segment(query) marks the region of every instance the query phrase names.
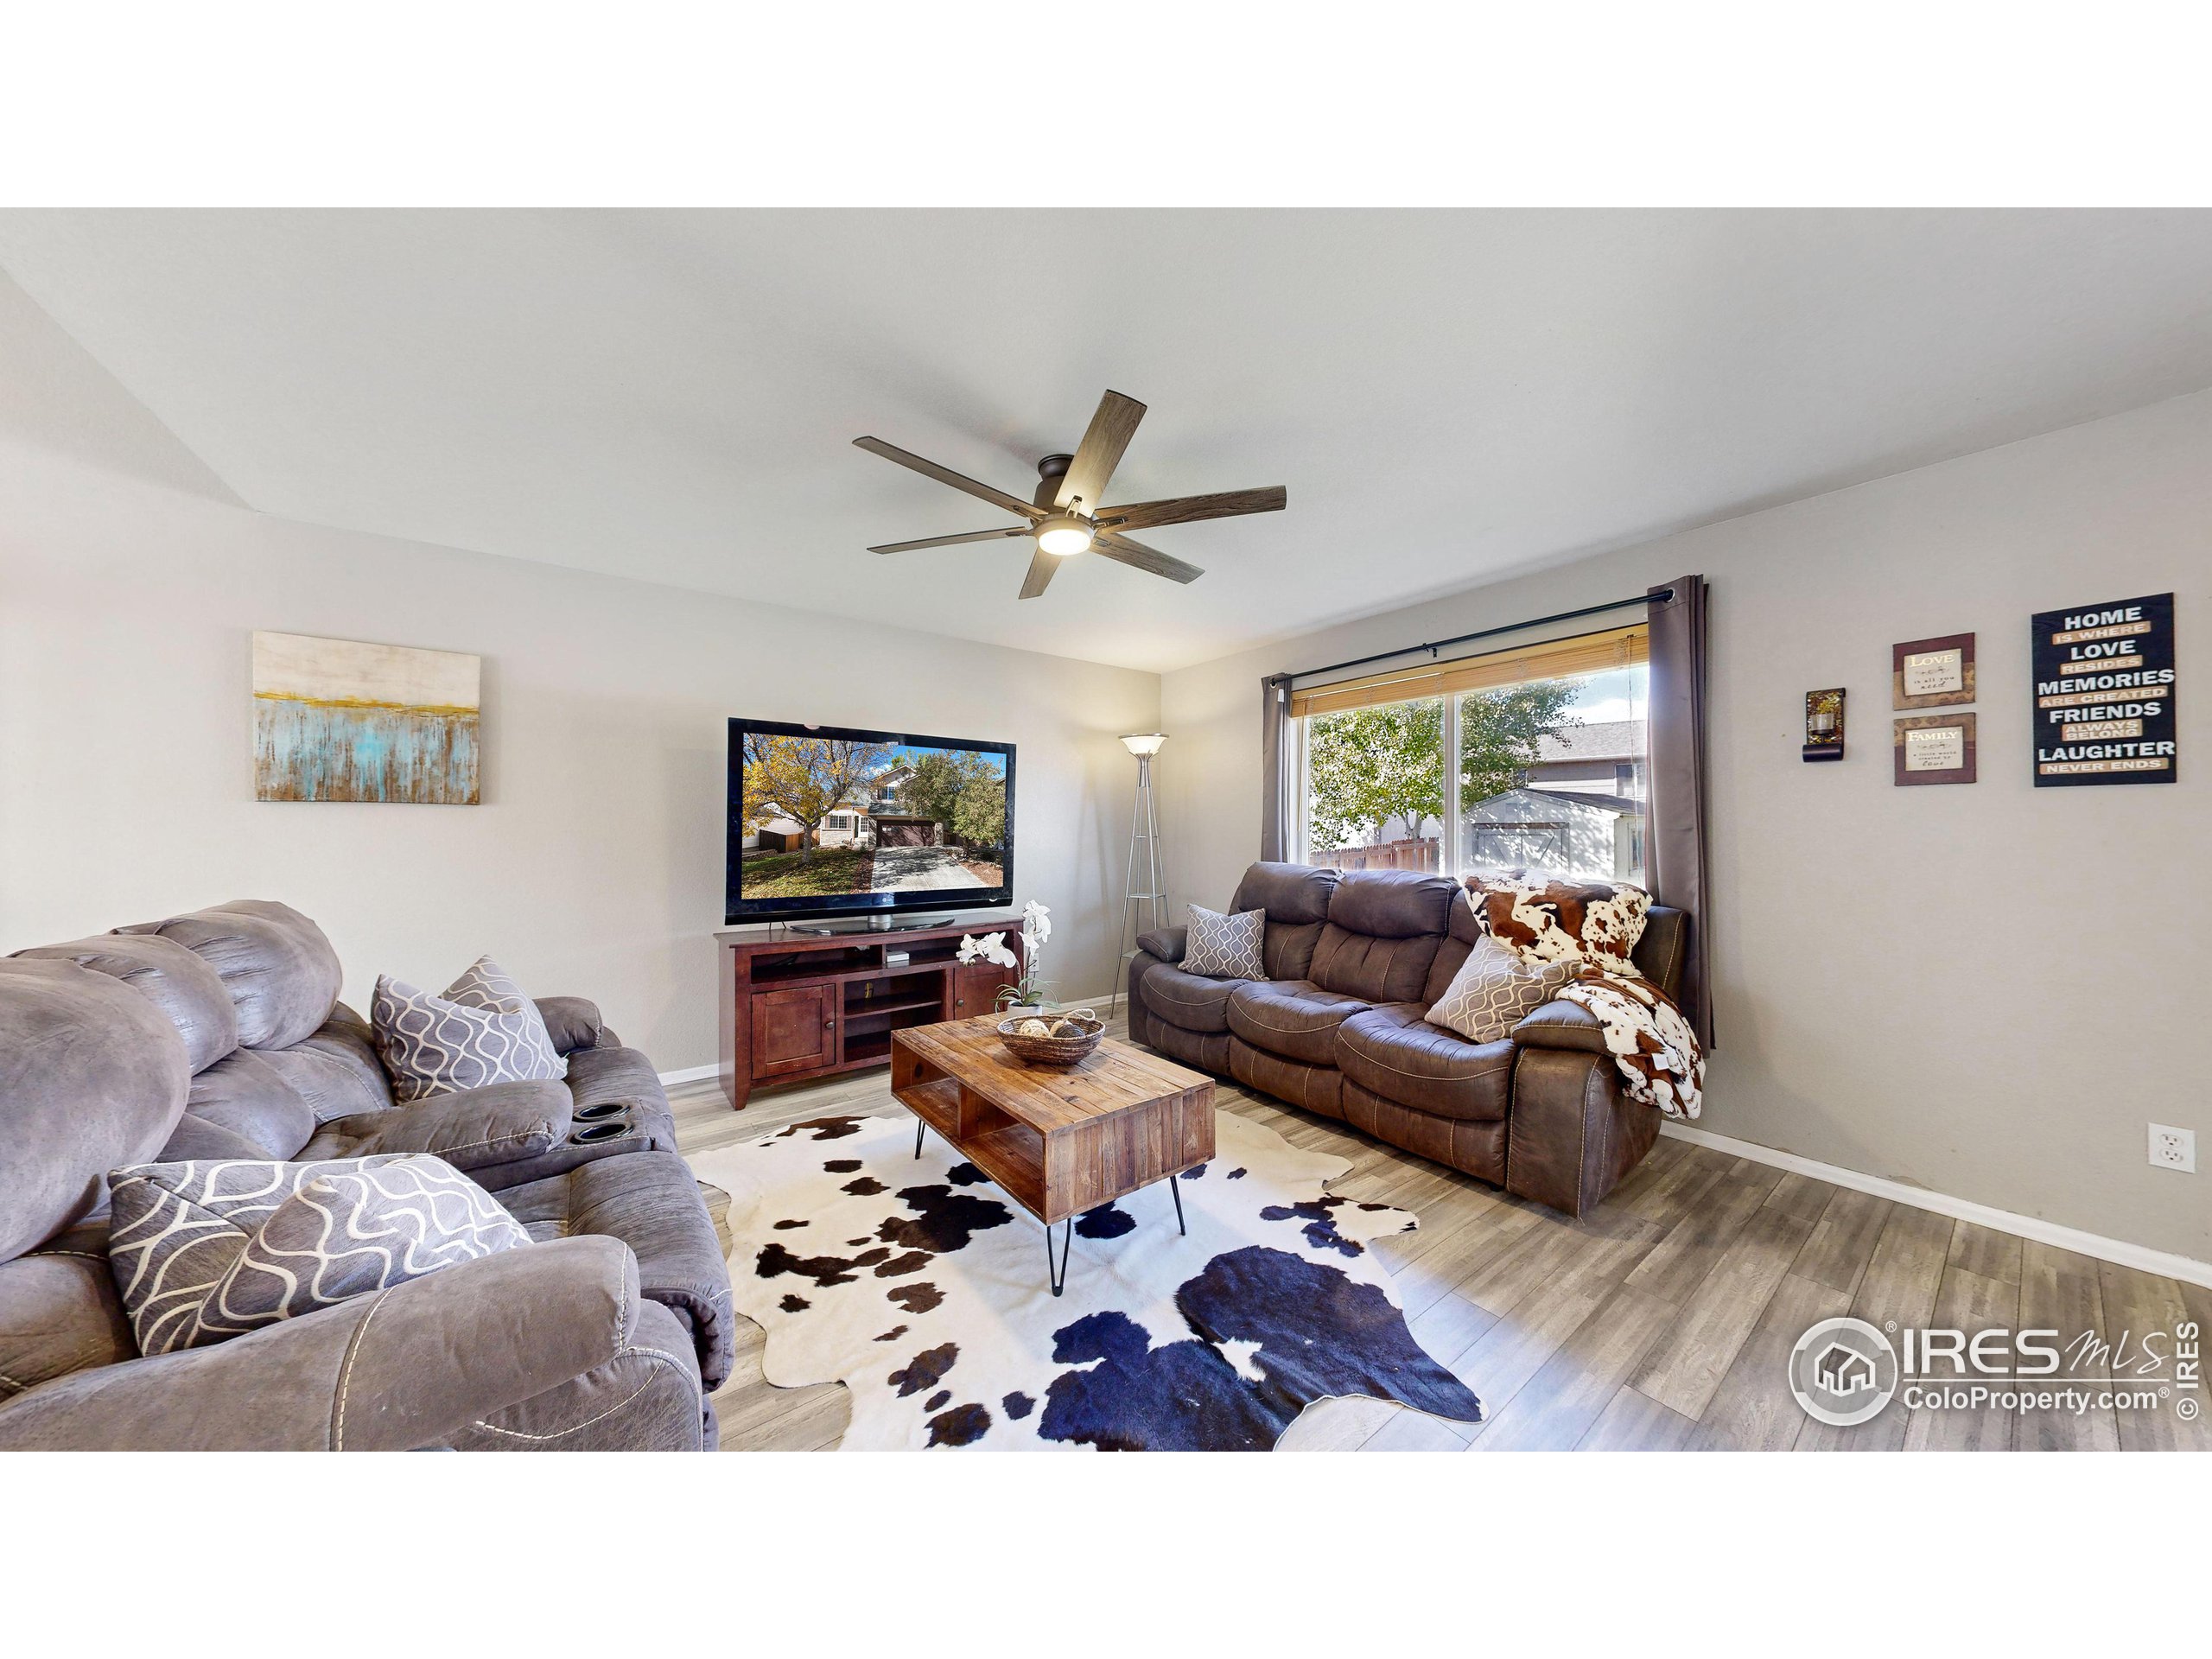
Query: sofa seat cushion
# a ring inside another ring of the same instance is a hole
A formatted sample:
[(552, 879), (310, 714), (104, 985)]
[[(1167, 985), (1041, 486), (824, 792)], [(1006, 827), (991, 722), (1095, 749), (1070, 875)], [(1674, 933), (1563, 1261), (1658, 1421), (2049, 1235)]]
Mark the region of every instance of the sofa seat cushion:
[(1247, 982), (1204, 977), (1164, 963), (1149, 968), (1142, 977), (1140, 993), (1148, 1011), (1161, 1020), (1186, 1031), (1205, 1033), (1224, 1033), (1230, 1030), (1228, 1011), (1231, 995)]
[(1377, 1096), (1435, 1116), (1466, 1121), (1501, 1120), (1509, 1115), (1516, 1048), (1510, 1039), (1477, 1045), (1425, 1021), (1421, 1005), (1407, 1003), (1372, 1008), (1346, 1020), (1336, 1036), (1336, 1061), (1346, 1077)]
[(1230, 1030), (1253, 1046), (1283, 1058), (1323, 1066), (1334, 1065), (1336, 1033), (1345, 1020), (1370, 1007), (1370, 1002), (1324, 989), (1309, 981), (1255, 982), (1238, 986), (1228, 1001)]
[(694, 1343), (704, 1385), (709, 1392), (728, 1378), (734, 1359), (732, 1301), (727, 1267), (696, 1181), (683, 1160), (671, 1152), (638, 1152), (588, 1163), (565, 1173), (503, 1189), (496, 1194), (501, 1205), (536, 1241), (596, 1234), (621, 1239), (637, 1257), (639, 1287), (645, 1296), (668, 1307), (682, 1321)]

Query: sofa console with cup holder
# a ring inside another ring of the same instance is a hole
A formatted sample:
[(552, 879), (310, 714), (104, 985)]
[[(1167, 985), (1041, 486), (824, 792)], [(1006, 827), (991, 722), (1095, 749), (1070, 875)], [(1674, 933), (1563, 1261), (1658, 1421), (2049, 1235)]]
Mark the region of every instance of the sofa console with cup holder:
[[(695, 1179), (676, 1150), (672, 1116), (652, 1064), (620, 1042), (587, 1000), (554, 996), (536, 1003), (567, 1074), (558, 1080), (499, 1083), (397, 1103), (366, 1024), (339, 1001), (340, 964), (320, 927), (281, 903), (241, 901), (0, 959), (0, 1449), (695, 1449), (712, 1446), (717, 1430), (709, 1395), (729, 1375), (734, 1344), (728, 1269)], [(383, 1154), (429, 1154), (486, 1189), (531, 1240), (205, 1346), (143, 1355), (108, 1262), (107, 1173), (128, 1165), (200, 1160), (298, 1163)]]

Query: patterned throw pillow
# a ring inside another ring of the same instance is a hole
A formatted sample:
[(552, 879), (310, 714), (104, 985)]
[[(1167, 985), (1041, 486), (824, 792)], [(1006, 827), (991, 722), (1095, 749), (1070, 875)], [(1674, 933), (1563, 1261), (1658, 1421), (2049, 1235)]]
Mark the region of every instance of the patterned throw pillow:
[(387, 976), (378, 979), (372, 1007), (372, 1032), (379, 1056), (391, 1078), (395, 1099), (403, 1103), (501, 1082), (562, 1078), (567, 1075), (566, 1060), (559, 1055), (534, 1003), (488, 957), (481, 957), (440, 996)]
[(1479, 1044), (1503, 1039), (1522, 1018), (1555, 996), (1580, 975), (1580, 964), (1569, 962), (1529, 963), (1495, 938), (1486, 936), (1478, 941), (1445, 994), (1424, 1015), (1425, 1020)]
[(1629, 884), (1504, 880), (1495, 876), (1467, 876), (1469, 899), (1484, 931), (1512, 948), (1525, 962), (1580, 962), (1620, 977), (1643, 977), (1630, 956), (1643, 931), (1652, 897), (1643, 889)]
[(529, 1236), (487, 1192), (441, 1160), (420, 1154), (292, 1164), (228, 1160), (133, 1166), (111, 1174), (111, 1268), (142, 1353), (153, 1355), (216, 1343), (256, 1328), (422, 1276), (442, 1267), (529, 1243)]
[(1262, 955), (1266, 913), (1263, 909), (1224, 915), (1194, 905), (1187, 906), (1189, 926), (1185, 957), (1179, 966), (1194, 976), (1223, 979), (1262, 980), (1267, 978)]

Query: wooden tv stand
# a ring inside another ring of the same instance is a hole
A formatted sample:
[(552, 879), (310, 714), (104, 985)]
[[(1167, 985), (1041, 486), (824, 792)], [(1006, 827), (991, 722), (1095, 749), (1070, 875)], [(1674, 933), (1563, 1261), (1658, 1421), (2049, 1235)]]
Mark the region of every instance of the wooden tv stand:
[[(890, 1063), (892, 1031), (989, 1013), (1000, 987), (1014, 983), (1021, 970), (985, 963), (959, 964), (955, 959), (962, 937), (1000, 931), (1019, 962), (1024, 957), (1020, 915), (979, 917), (944, 927), (819, 936), (772, 925), (717, 931), (720, 972), (720, 1081), (733, 1109), (743, 1109), (755, 1084), (795, 1081)], [(886, 963), (887, 952), (906, 952), (905, 963)]]

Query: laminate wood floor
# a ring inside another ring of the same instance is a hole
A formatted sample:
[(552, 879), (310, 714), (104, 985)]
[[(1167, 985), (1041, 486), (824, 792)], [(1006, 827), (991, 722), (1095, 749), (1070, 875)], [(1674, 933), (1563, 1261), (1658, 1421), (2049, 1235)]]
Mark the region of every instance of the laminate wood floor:
[[(1829, 1429), (1806, 1418), (1789, 1392), (1783, 1369), (1792, 1344), (1816, 1319), (1853, 1313), (1878, 1325), (1949, 1323), (2145, 1332), (2191, 1319), (2212, 1329), (2212, 1292), (2017, 1238), (1665, 1137), (1598, 1211), (1578, 1222), (1221, 1081), (1217, 1105), (1274, 1129), (1296, 1146), (1344, 1156), (1353, 1166), (1331, 1190), (1414, 1211), (1421, 1229), (1374, 1246), (1392, 1272), (1413, 1332), (1485, 1402), (1486, 1423), (1453, 1426), (1376, 1402), (1329, 1401), (1306, 1412), (1281, 1443), (1282, 1450), (1480, 1451), (1545, 1449), (2212, 1449), (2212, 1424), (2179, 1422), (2171, 1412), (2073, 1414), (1890, 1411), (1857, 1429)], [(716, 1396), (724, 1450), (828, 1449), (836, 1446), (849, 1419), (843, 1385), (773, 1388), (761, 1376), (761, 1328), (741, 1317), (735, 1371)], [(887, 1069), (760, 1092), (734, 1113), (712, 1082), (671, 1090), (681, 1147), (693, 1152), (725, 1147), (833, 1110), (906, 1115), (890, 1096)], [(726, 1247), (726, 1195), (704, 1189)]]

